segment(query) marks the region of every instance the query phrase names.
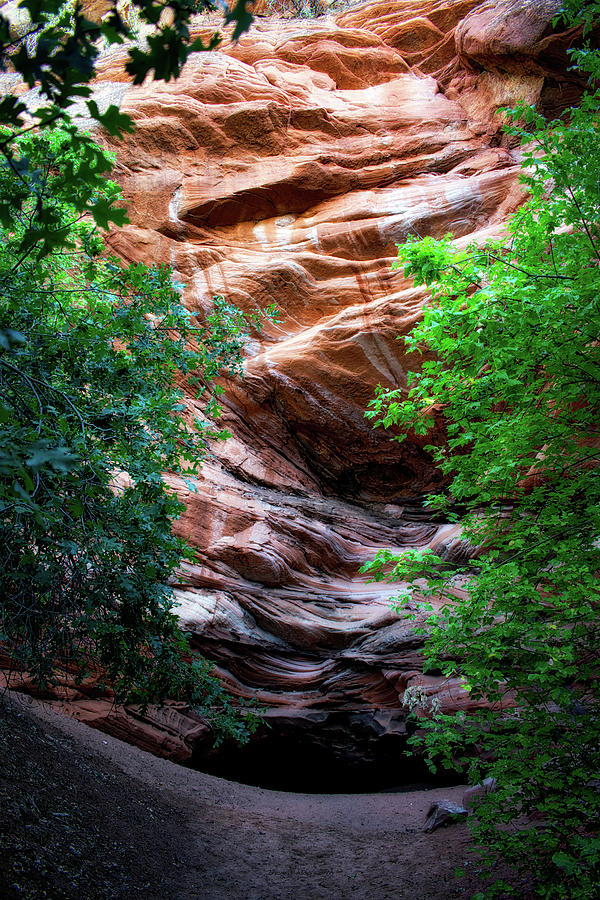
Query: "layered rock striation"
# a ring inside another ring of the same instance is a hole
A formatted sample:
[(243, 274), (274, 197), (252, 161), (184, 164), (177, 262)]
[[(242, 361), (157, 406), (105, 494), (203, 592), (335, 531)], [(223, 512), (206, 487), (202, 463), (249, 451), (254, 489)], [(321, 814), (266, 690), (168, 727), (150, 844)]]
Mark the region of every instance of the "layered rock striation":
[[(418, 440), (397, 444), (363, 418), (376, 385), (405, 385), (407, 372), (419, 362), (408, 357), (400, 340), (419, 318), (424, 296), (391, 267), (396, 245), (410, 234), (440, 236), (448, 232), (465, 242), (496, 234), (524, 198), (519, 183), (520, 150), (502, 135), (499, 107), (523, 100), (558, 109), (582, 88), (566, 70), (566, 50), (575, 35), (552, 30), (557, 1), (383, 0), (317, 20), (258, 19), (240, 42), (191, 59), (176, 83), (128, 86), (119, 54), (106, 55), (99, 74), (97, 96), (118, 97), (138, 130), (116, 146), (118, 179), (130, 204), (131, 225), (110, 235), (111, 246), (123, 259), (169, 263), (184, 286), (188, 308), (208, 312), (216, 294), (250, 312), (276, 304), (281, 321), (250, 339), (244, 377), (228, 387), (223, 421), (234, 436), (214, 449), (195, 492), (175, 483), (188, 508), (176, 527), (196, 550), (196, 563), (185, 568), (176, 591), (182, 623), (234, 693), (264, 705), (272, 730), (258, 738), (260, 747), (283, 736), (347, 761), (377, 760), (382, 747), (392, 748), (396, 766), (406, 729), (405, 690), (417, 686), (450, 710), (469, 704), (459, 684), (421, 674), (420, 638), (390, 610), (390, 586), (367, 584), (357, 569), (378, 547), (432, 547), (446, 557), (465, 553), (457, 526), (432, 521), (422, 498), (441, 478)], [(206, 731), (192, 714), (177, 707), (148, 717), (102, 719), (93, 701), (71, 694), (71, 710), (103, 727), (124, 734), (162, 754), (203, 764)]]

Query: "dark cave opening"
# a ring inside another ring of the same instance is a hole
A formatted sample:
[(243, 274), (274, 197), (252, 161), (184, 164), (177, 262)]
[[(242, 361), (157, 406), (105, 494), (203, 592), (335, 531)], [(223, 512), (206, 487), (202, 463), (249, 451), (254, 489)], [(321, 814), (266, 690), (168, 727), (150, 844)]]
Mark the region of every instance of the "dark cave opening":
[(466, 779), (458, 771), (446, 771), (433, 775), (422, 759), (409, 754), (405, 735), (384, 735), (365, 744), (346, 742), (342, 744), (337, 736), (306, 734), (299, 728), (295, 732), (284, 729), (262, 728), (247, 745), (237, 746), (232, 742), (215, 749), (197, 748), (187, 765), (202, 772), (240, 783), (277, 791), (317, 794), (399, 792), (427, 789), (461, 783)]

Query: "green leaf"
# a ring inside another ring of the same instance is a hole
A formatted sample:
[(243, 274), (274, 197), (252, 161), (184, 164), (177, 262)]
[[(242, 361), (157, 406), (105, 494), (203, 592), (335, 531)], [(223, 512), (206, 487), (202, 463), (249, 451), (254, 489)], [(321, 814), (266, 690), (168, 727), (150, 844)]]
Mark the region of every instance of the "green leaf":
[(26, 459), (26, 464), (32, 469), (37, 470), (47, 464), (57, 471), (62, 472), (68, 472), (75, 464), (76, 458), (69, 448), (62, 446), (51, 448), (39, 448)]
[(115, 136), (121, 136), (123, 132), (133, 133), (135, 129), (132, 119), (127, 114), (121, 113), (116, 105), (110, 104), (105, 112), (101, 113), (95, 100), (89, 100), (86, 104), (92, 117), (101, 123), (108, 133)]

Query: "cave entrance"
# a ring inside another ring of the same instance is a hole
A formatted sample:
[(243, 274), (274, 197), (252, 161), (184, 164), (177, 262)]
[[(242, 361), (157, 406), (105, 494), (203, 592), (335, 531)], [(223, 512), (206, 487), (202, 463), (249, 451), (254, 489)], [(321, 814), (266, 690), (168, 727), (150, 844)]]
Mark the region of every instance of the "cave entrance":
[(261, 729), (248, 744), (240, 747), (230, 744), (208, 751), (198, 747), (187, 765), (194, 769), (232, 781), (272, 790), (313, 794), (350, 793), (405, 792), (456, 784), (462, 781), (460, 773), (448, 772), (433, 776), (421, 759), (409, 755), (405, 736), (385, 735), (376, 742), (370, 741), (368, 746), (357, 744), (352, 747), (323, 737), (307, 736), (300, 733), (292, 734), (272, 729)]

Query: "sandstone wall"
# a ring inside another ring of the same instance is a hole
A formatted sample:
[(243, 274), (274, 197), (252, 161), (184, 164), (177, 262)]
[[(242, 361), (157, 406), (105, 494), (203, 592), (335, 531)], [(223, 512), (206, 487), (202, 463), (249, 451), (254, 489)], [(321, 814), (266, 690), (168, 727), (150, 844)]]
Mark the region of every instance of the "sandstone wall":
[[(182, 622), (234, 692), (265, 704), (274, 729), (335, 745), (340, 756), (376, 757), (382, 736), (405, 733), (404, 689), (418, 684), (452, 710), (469, 702), (459, 685), (421, 675), (420, 643), (410, 626), (389, 610), (390, 587), (366, 584), (357, 569), (378, 547), (432, 547), (447, 555), (464, 553), (457, 526), (432, 523), (421, 499), (440, 480), (421, 444), (413, 440), (398, 446), (362, 416), (376, 385), (402, 385), (412, 365), (397, 337), (408, 332), (418, 317), (424, 296), (390, 268), (396, 245), (409, 234), (440, 236), (449, 231), (465, 242), (495, 234), (524, 198), (518, 183), (520, 151), (501, 135), (498, 107), (524, 99), (546, 108), (567, 104), (581, 87), (566, 72), (565, 50), (574, 35), (551, 30), (557, 0), (503, 0), (499, 3), (458, 0), (381, 0), (316, 20), (259, 19), (239, 43), (189, 61), (177, 83), (127, 87), (121, 54), (105, 57), (98, 80), (98, 96), (122, 97), (121, 108), (135, 119), (137, 132), (116, 145), (118, 178), (130, 203), (131, 225), (111, 235), (111, 246), (126, 260), (169, 262), (184, 285), (188, 308), (208, 311), (216, 293), (249, 311), (277, 304), (282, 320), (249, 343), (245, 377), (228, 390), (224, 419), (234, 437), (215, 448), (195, 494), (178, 484), (188, 510), (176, 527), (197, 549), (197, 564), (186, 567), (177, 594)], [(71, 711), (167, 755), (185, 759), (205, 733), (195, 718), (177, 707), (145, 720), (133, 716), (99, 720), (106, 711), (73, 693)]]

